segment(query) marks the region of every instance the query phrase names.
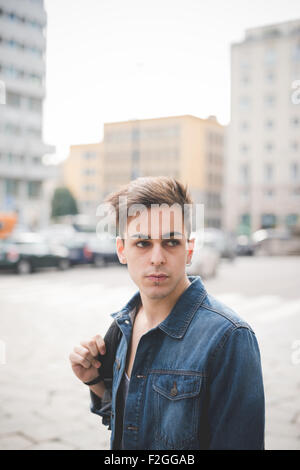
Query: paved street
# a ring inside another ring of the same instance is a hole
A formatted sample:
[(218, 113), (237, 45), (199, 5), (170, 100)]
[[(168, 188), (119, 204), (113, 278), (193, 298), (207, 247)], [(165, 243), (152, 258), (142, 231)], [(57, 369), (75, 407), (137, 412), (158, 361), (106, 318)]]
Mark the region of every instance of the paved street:
[[(136, 290), (124, 266), (115, 266), (99, 269), (83, 265), (64, 272), (49, 270), (26, 276), (0, 273), (0, 449), (109, 449), (109, 432), (102, 426), (100, 418), (90, 413), (88, 389), (72, 373), (68, 357), (75, 344), (87, 337), (99, 333), (103, 335), (111, 322), (110, 313), (119, 310)], [(233, 263), (223, 261), (216, 278), (205, 282), (207, 290), (232, 308), (252, 326), (257, 335), (261, 351), (266, 398), (266, 449), (300, 449), (300, 257), (260, 258), (239, 258)]]

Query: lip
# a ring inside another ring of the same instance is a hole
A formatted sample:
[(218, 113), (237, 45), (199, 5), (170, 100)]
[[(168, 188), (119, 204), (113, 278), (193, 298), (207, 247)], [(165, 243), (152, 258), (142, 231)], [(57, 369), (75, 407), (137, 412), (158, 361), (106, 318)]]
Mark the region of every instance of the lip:
[(151, 274), (153, 275), (148, 275), (147, 278), (153, 281), (161, 281), (166, 280), (169, 276), (165, 274)]

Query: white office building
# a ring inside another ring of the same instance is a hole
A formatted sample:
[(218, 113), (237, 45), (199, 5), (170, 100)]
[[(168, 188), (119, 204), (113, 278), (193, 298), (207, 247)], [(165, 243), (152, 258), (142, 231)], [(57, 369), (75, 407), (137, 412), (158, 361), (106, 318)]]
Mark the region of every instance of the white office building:
[(248, 29), (244, 41), (232, 45), (231, 54), (231, 120), (228, 133), (226, 176), (226, 199), (225, 226), (228, 230), (247, 233), (262, 228), (293, 226), (300, 223), (300, 19), (278, 24)]
[(43, 165), (43, 158), (45, 154), (53, 153), (54, 147), (45, 144), (42, 137), (43, 103), (45, 96), (45, 59), (46, 41), (45, 37), (46, 17), (43, 0), (0, 0), (0, 211), (17, 211), (19, 215), (19, 222), (37, 228), (46, 224), (49, 216), (49, 201), (45, 192), (45, 183), (55, 176), (56, 171), (54, 167)]

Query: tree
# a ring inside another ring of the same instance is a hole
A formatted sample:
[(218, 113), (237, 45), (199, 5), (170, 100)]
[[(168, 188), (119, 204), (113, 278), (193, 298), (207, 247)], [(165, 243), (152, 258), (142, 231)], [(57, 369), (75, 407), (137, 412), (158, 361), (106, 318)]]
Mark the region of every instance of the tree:
[(51, 217), (55, 217), (67, 215), (71, 215), (78, 214), (78, 210), (76, 201), (69, 189), (65, 187), (60, 187), (55, 190), (51, 203), (52, 207)]

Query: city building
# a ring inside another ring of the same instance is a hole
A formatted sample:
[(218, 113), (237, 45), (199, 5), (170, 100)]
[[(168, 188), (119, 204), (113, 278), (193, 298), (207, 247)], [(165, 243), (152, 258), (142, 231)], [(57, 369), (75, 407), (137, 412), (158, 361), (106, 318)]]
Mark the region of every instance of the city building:
[(54, 147), (44, 144), (42, 134), (43, 112), (43, 103), (45, 96), (45, 60), (46, 40), (45, 36), (46, 22), (46, 14), (43, 0), (12, 0), (8, 2), (4, 0), (0, 0), (0, 86), (1, 90), (0, 113), (0, 211), (17, 211), (19, 223), (27, 225), (32, 228), (38, 228), (47, 224), (50, 212), (49, 201), (44, 192), (44, 182), (56, 176), (56, 168), (52, 166), (46, 166), (43, 162), (43, 156), (54, 152)]
[(284, 228), (299, 224), (300, 218), (300, 19), (279, 24), (247, 29), (244, 41), (232, 45), (231, 52), (231, 119), (228, 131), (228, 146), (226, 150), (226, 199), (224, 225), (229, 230), (248, 234), (258, 229), (275, 227)]
[[(78, 199), (82, 209), (96, 194), (96, 199), (101, 202), (106, 195), (139, 176), (173, 176), (183, 183), (189, 185), (191, 194), (195, 203), (205, 203), (204, 215), (206, 226), (215, 227), (222, 227), (222, 214), (224, 127), (220, 125), (214, 116), (204, 119), (188, 115), (118, 122), (104, 124), (104, 134), (103, 141), (99, 146), (99, 165), (92, 159), (84, 157), (85, 153), (90, 151), (89, 146), (71, 146), (70, 157), (66, 162), (65, 181), (67, 185)], [(93, 181), (89, 187), (88, 180), (92, 181), (92, 175), (85, 175), (94, 164), (93, 170), (98, 179)]]
[(103, 154), (103, 144), (101, 143), (77, 145), (71, 146), (68, 158), (63, 162), (63, 183), (70, 191), (75, 198), (78, 206), (78, 211), (82, 214), (95, 215), (97, 206), (102, 202), (103, 195), (104, 181)]

